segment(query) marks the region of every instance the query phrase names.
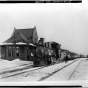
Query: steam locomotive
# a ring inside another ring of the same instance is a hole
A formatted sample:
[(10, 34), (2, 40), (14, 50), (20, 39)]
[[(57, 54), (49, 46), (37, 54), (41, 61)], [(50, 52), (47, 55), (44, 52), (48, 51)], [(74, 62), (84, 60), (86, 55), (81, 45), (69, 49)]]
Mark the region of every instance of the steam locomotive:
[(59, 44), (55, 42), (48, 42), (44, 43), (44, 39), (42, 38), (41, 38), (38, 43), (37, 47), (35, 51), (35, 55), (34, 66), (45, 66), (53, 64), (59, 59), (60, 55), (60, 44)]
[(34, 61), (33, 59), (34, 66), (44, 66), (51, 65), (58, 62), (59, 61), (65, 61), (67, 56), (68, 58), (68, 62), (69, 60), (73, 60), (80, 57), (78, 56), (80, 55), (78, 55), (74, 53), (69, 52), (71, 51), (65, 50), (60, 48), (61, 45), (55, 42), (44, 42), (44, 40), (45, 39), (41, 38), (40, 39), (35, 50)]

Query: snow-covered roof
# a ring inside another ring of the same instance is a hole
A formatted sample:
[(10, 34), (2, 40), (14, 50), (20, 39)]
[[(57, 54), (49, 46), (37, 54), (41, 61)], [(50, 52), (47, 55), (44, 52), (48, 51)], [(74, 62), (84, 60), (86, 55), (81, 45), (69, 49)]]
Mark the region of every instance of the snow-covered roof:
[[(15, 27), (13, 33), (11, 37), (5, 41), (3, 42), (8, 43), (16, 43), (20, 42), (29, 43), (35, 43), (33, 40), (32, 42), (33, 38), (37, 38), (37, 34), (36, 27), (32, 28), (22, 29), (16, 29)], [(36, 41), (36, 43), (37, 43), (37, 42)]]
[(1, 44), (0, 45), (13, 45), (13, 43), (3, 43)]
[[(18, 45), (26, 45), (33, 46), (37, 46), (31, 43), (28, 44), (21, 42), (15, 44)], [(0, 44), (0, 46), (5, 45), (14, 45), (14, 43), (4, 43)]]
[(33, 46), (37, 46), (31, 43), (29, 43), (29, 45)]
[(18, 44), (28, 45), (26, 43), (21, 42), (17, 43), (16, 44), (20, 45)]

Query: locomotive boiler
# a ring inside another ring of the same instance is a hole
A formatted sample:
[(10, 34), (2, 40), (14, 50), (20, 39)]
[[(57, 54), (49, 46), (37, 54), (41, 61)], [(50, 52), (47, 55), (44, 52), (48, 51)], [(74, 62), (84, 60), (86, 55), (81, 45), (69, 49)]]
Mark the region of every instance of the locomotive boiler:
[(38, 46), (35, 51), (35, 55), (34, 66), (45, 66), (53, 64), (53, 62), (57, 61), (60, 56), (59, 53), (60, 55), (59, 51), (60, 47), (57, 46), (59, 45), (54, 42), (52, 43), (53, 42), (48, 42), (44, 43), (44, 42), (40, 40), (38, 44)]
[(36, 50), (36, 55), (34, 63), (35, 66), (46, 66), (51, 64), (51, 52), (49, 51), (52, 51), (47, 48), (42, 46), (39, 46)]

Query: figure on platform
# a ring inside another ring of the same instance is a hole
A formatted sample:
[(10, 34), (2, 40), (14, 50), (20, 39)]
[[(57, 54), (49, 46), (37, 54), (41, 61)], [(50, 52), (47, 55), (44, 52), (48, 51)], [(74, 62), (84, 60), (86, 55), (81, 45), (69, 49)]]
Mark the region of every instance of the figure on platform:
[(68, 59), (68, 55), (66, 55), (65, 59), (65, 63), (67, 63)]

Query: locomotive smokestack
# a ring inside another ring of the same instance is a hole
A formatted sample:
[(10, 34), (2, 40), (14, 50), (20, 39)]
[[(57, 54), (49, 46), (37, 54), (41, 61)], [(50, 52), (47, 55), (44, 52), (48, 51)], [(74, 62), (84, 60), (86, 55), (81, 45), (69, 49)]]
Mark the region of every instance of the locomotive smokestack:
[(40, 42), (41, 40), (44, 45), (45, 42), (45, 38), (40, 38)]
[(44, 47), (45, 42), (45, 38), (40, 38), (39, 43), (40, 47), (41, 46), (43, 45)]

